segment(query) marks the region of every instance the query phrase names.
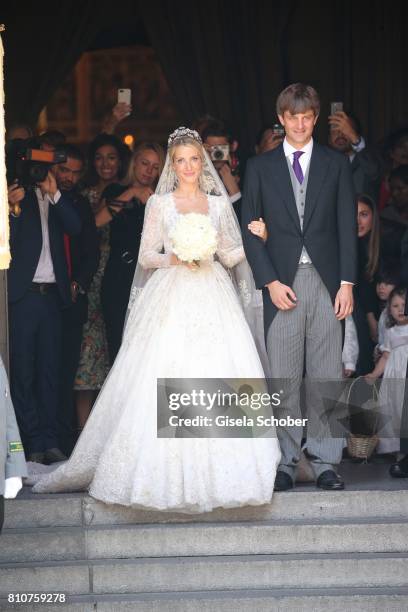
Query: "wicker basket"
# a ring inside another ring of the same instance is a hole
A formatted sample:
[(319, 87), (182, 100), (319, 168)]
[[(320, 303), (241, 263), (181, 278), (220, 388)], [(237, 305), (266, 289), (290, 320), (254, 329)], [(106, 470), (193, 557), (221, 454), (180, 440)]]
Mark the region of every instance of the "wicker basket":
[[(347, 442), (347, 447), (349, 455), (354, 458), (367, 461), (375, 449), (379, 441), (379, 438), (376, 432), (377, 426), (373, 430), (372, 434), (356, 434), (350, 433)], [(361, 377), (357, 377), (350, 386), (347, 398), (347, 403), (348, 405), (352, 387)], [(378, 401), (378, 391), (375, 385), (373, 385), (373, 400)]]
[(370, 435), (362, 435), (350, 434), (347, 442), (347, 446), (348, 452), (351, 457), (359, 459), (363, 459), (367, 461), (375, 449), (378, 443), (379, 439), (376, 434)]

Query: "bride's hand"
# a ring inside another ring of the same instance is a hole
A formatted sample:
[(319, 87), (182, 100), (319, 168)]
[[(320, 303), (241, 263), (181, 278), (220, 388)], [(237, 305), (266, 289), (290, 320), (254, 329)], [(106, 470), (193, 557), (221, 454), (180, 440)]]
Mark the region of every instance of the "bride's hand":
[(194, 262), (183, 262), (189, 269), (194, 271), (199, 269), (199, 264), (193, 261)]
[(170, 265), (180, 265), (183, 263), (173, 252), (171, 255), (170, 261)]
[(191, 270), (196, 270), (199, 268), (199, 264), (194, 262), (188, 262), (180, 260), (174, 253), (172, 253), (170, 261), (170, 265), (184, 265), (190, 269)]
[(268, 237), (268, 234), (265, 222), (261, 217), (258, 221), (255, 220), (248, 224), (248, 228), (250, 231), (252, 233), (263, 240), (265, 243)]

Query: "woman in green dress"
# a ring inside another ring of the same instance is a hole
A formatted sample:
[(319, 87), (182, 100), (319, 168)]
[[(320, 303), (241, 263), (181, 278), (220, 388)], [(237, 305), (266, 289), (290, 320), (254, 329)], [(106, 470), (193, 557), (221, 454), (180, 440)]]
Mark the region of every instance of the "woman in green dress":
[[(100, 241), (100, 260), (98, 268), (88, 293), (88, 320), (84, 327), (80, 360), (75, 381), (76, 400), (78, 429), (82, 429), (89, 415), (97, 395), (104, 382), (109, 370), (109, 362), (104, 321), (102, 311), (100, 295), (101, 284), (109, 254), (109, 224), (98, 229)], [(89, 171), (88, 186), (83, 190), (83, 194), (88, 198), (95, 215), (101, 210), (105, 190), (108, 186), (121, 180), (126, 174), (130, 153), (129, 149), (116, 136), (105, 134), (99, 134), (90, 145), (88, 156), (88, 167)]]

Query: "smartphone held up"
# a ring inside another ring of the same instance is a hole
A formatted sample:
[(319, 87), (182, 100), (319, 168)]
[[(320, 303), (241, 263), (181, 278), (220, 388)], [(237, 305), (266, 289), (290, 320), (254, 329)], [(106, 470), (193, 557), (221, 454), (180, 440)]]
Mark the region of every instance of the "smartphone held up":
[(338, 112), (342, 112), (343, 110), (343, 102), (341, 101), (334, 101), (336, 102), (331, 102), (331, 107), (330, 105), (331, 111), (331, 115), (333, 115), (337, 113)]
[(273, 136), (284, 139), (283, 138), (285, 137), (285, 130), (283, 126), (279, 123), (275, 123), (272, 128), (272, 132)]
[(131, 89), (127, 88), (120, 88), (122, 89), (118, 89), (117, 98), (117, 102), (120, 103), (124, 103), (130, 105), (131, 103)]
[(123, 119), (131, 114), (132, 107), (131, 106), (131, 89), (127, 88), (121, 88), (117, 90), (117, 102), (120, 115), (120, 119)]

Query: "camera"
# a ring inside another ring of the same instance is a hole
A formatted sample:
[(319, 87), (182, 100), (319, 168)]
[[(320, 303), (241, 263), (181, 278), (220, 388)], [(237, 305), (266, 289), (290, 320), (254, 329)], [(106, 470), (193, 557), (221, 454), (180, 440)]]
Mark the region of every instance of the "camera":
[(65, 162), (66, 156), (64, 150), (44, 151), (40, 149), (38, 141), (34, 139), (13, 139), (6, 144), (6, 156), (7, 182), (9, 185), (16, 181), (22, 187), (27, 190), (34, 187), (39, 183), (45, 180), (52, 165)]
[(112, 206), (119, 207), (123, 210), (132, 210), (137, 207), (142, 205), (141, 204), (140, 200), (135, 197), (134, 197), (127, 201), (126, 201), (118, 199), (108, 199), (106, 200), (108, 207), (108, 208)]
[(230, 148), (228, 144), (226, 145), (214, 145), (210, 147), (210, 159), (213, 161), (224, 161), (228, 162), (230, 157)]

